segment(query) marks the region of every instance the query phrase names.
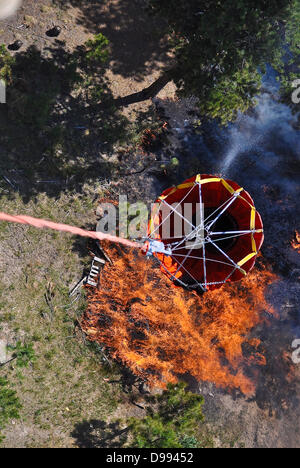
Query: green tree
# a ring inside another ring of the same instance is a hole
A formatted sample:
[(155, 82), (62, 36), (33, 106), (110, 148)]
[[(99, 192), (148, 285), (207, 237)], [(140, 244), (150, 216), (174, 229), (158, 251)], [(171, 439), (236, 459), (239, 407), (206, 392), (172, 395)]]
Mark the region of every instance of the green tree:
[(299, 79), (300, 55), (300, 30), (299, 26), (300, 22), (300, 0), (294, 0), (290, 15), (288, 21), (285, 22), (284, 30), (285, 34), (284, 39), (287, 46), (284, 51), (284, 59), (279, 58), (276, 63), (273, 64), (275, 69), (278, 71), (281, 83), (281, 89), (283, 98), (287, 100), (290, 105), (291, 99), (291, 95), (294, 90), (293, 83), (294, 81)]
[(0, 45), (0, 79), (4, 80), (7, 84), (10, 84), (12, 80), (12, 66), (13, 66), (15, 62), (14, 58), (10, 55), (6, 48), (4, 44)]
[(0, 367), (2, 367), (14, 361), (16, 362), (16, 367), (20, 368), (24, 368), (29, 366), (28, 365), (36, 360), (35, 351), (34, 351), (32, 343), (24, 344), (23, 344), (19, 341), (18, 341), (15, 346), (8, 346), (8, 349), (13, 352), (11, 359), (10, 359), (6, 362), (0, 365)]
[(10, 389), (8, 382), (5, 378), (0, 377), (0, 444), (4, 438), (1, 432), (5, 427), (9, 420), (14, 419), (19, 419), (19, 410), (21, 409), (21, 405), (15, 391)]
[(283, 44), (287, 41), (292, 47), (294, 53), (299, 53), (299, 13), (299, 0), (239, 0), (235, 2), (231, 0), (157, 0), (149, 0), (150, 13), (165, 18), (170, 39), (169, 44), (175, 55), (175, 64), (173, 68), (164, 72), (159, 79), (148, 88), (139, 93), (119, 99), (119, 104), (123, 105), (153, 97), (172, 79), (176, 83), (179, 95), (184, 96), (194, 95), (199, 98), (199, 105), (202, 113), (213, 118), (220, 118), (224, 123), (234, 119), (239, 110), (244, 111), (254, 102), (254, 98), (260, 88), (261, 80), (258, 70), (263, 70), (267, 62), (278, 66), (283, 54)]
[(161, 395), (146, 396), (146, 415), (143, 419), (131, 418), (129, 421), (128, 428), (132, 438), (130, 446), (138, 448), (189, 448), (198, 447), (200, 443), (197, 438), (197, 434), (199, 430), (199, 423), (203, 421), (202, 407), (204, 400), (202, 396), (194, 394), (186, 390), (186, 386), (183, 382), (178, 384), (169, 384), (166, 390)]
[(110, 52), (109, 51), (109, 42), (107, 38), (101, 33), (94, 36), (94, 38), (87, 41), (85, 45), (85, 50), (86, 48), (85, 54), (86, 60), (91, 63), (98, 65), (101, 64), (105, 65), (108, 61)]

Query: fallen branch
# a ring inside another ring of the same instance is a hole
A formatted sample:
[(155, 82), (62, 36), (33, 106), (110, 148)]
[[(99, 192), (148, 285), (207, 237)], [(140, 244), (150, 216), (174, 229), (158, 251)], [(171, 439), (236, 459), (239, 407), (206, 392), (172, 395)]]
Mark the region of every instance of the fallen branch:
[(0, 175), (5, 182), (10, 186), (14, 189), (12, 190), (18, 190), (18, 187), (5, 176), (1, 174), (2, 175)]
[(14, 357), (4, 363), (2, 363), (1, 362), (0, 367), (3, 367), (8, 364), (17, 359), (17, 356)]

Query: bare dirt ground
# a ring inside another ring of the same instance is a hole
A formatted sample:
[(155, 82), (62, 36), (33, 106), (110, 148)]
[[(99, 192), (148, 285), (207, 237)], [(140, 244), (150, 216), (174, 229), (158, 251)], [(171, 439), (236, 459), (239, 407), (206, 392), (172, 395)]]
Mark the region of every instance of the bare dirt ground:
[[(54, 44), (61, 44), (67, 50), (72, 50), (83, 43), (92, 36), (101, 32), (109, 39), (111, 47), (111, 60), (107, 74), (114, 97), (125, 96), (148, 86), (159, 77), (162, 70), (171, 62), (171, 57), (166, 50), (166, 39), (162, 31), (163, 24), (141, 13), (145, 3), (143, 0), (114, 0), (107, 2), (76, 0), (65, 1), (61, 0), (24, 0), (23, 5), (15, 16), (11, 19), (1, 23), (1, 42), (8, 45), (19, 39), (24, 43), (21, 52), (33, 45), (46, 55), (50, 53), (48, 49)], [(148, 101), (143, 103), (135, 104), (124, 110), (125, 115), (134, 118), (139, 111), (147, 111), (152, 102)], [(174, 97), (175, 87), (171, 82), (157, 97), (164, 98)], [(57, 39), (47, 37), (45, 32), (54, 26), (61, 26), (62, 32)]]

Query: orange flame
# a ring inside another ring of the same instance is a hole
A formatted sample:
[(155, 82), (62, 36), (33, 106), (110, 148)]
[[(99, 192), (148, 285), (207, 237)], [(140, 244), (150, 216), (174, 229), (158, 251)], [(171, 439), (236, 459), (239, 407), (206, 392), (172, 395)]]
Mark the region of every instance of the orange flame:
[(292, 247), (300, 254), (300, 233), (297, 231), (295, 231), (295, 237), (291, 242)]
[[(110, 247), (114, 261), (113, 266), (106, 266), (102, 273), (100, 290), (88, 289), (88, 308), (82, 320), (82, 327), (91, 341), (95, 341), (110, 350), (112, 356), (125, 364), (138, 376), (147, 380), (149, 385), (164, 386), (166, 382), (176, 382), (180, 375), (188, 374), (200, 381), (209, 381), (220, 387), (231, 389), (239, 389), (245, 394), (253, 394), (256, 385), (245, 372), (246, 366), (266, 365), (266, 359), (262, 353), (260, 340), (254, 338), (250, 339), (250, 333), (256, 325), (266, 320), (264, 312), (275, 313), (263, 295), (267, 285), (276, 280), (275, 276), (262, 266), (247, 276), (243, 282), (225, 285), (223, 289), (210, 292), (200, 297), (195, 293), (176, 288), (163, 276), (154, 261), (147, 261), (140, 252), (129, 251), (119, 247)], [(243, 351), (247, 347), (247, 358)]]
[(163, 134), (167, 131), (168, 127), (168, 122), (164, 121), (159, 128), (155, 130), (149, 129), (145, 129), (142, 136), (141, 146), (142, 150), (146, 151), (151, 150), (156, 143), (160, 141)]

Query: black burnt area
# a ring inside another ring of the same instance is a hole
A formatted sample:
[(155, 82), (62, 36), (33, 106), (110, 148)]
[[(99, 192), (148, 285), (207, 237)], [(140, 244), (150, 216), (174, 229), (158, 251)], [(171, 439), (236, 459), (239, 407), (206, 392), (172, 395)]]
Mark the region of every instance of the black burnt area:
[(109, 328), (113, 323), (113, 321), (111, 317), (105, 314), (100, 314), (97, 322), (98, 326), (102, 328)]
[[(292, 361), (292, 342), (299, 334), (300, 327), (299, 304), (299, 257), (290, 244), (296, 230), (299, 230), (299, 181), (300, 171), (299, 148), (299, 125), (293, 128), (291, 123), (293, 119), (288, 107), (284, 108), (282, 104), (266, 94), (259, 98), (261, 107), (240, 117), (239, 121), (224, 128), (211, 121), (203, 122), (201, 128), (197, 132), (191, 125), (185, 129), (180, 136), (174, 139), (170, 157), (178, 157), (179, 163), (173, 184), (176, 185), (198, 173), (216, 174), (235, 181), (252, 195), (255, 205), (263, 220), (265, 232), (265, 240), (262, 250), (262, 257), (257, 260), (254, 272), (265, 270), (274, 272), (279, 278), (266, 288), (265, 299), (276, 311), (266, 309), (262, 315), (263, 323), (259, 325), (246, 337), (243, 346), (243, 359), (239, 368), (256, 385), (256, 394), (248, 400), (255, 402), (259, 408), (277, 418), (284, 418), (287, 432), (291, 433), (295, 431), (291, 423), (299, 414), (299, 369)], [(231, 150), (237, 153), (230, 167), (224, 170), (222, 163)], [(230, 391), (232, 398), (242, 401), (249, 398), (238, 391)], [(216, 320), (215, 314), (196, 317), (197, 323), (204, 321)], [(252, 337), (262, 341), (258, 347), (252, 346), (246, 341)], [(210, 408), (211, 414), (216, 415), (216, 406), (208, 399), (206, 403)], [(239, 285), (240, 294), (244, 295), (246, 289), (242, 281)], [(214, 392), (221, 396), (226, 394), (227, 390), (215, 389)], [(255, 305), (248, 296), (247, 301), (255, 313)], [(220, 358), (225, 367), (224, 353), (219, 349)], [(212, 346), (218, 347), (218, 342), (212, 339)], [(263, 365), (260, 355), (265, 357), (267, 363)], [(218, 228), (218, 232), (227, 230)], [(201, 388), (206, 386), (202, 381)]]

